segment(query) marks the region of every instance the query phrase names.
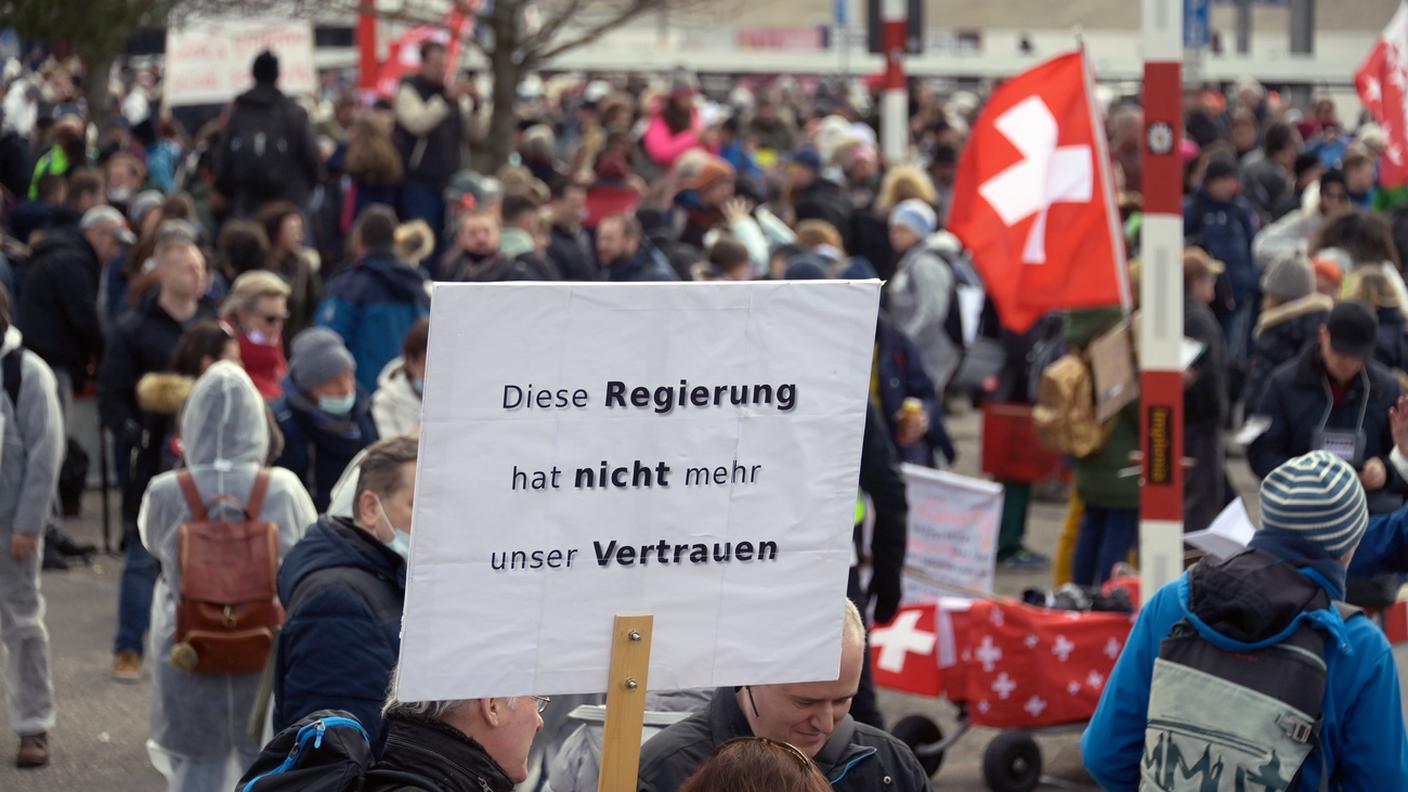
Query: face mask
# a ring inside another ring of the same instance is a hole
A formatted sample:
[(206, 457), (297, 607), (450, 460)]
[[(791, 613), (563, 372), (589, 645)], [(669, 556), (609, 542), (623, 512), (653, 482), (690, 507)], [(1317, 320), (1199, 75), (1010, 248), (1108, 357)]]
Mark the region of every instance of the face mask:
[(416, 394), (423, 395), (424, 384), (424, 380), (420, 378), (412, 378), (410, 384)]
[(131, 188), (121, 187), (108, 191), (108, 198), (110, 202), (119, 203), (125, 203), (131, 196)]
[(355, 390), (342, 397), (323, 396), (319, 398), (318, 405), (323, 412), (336, 416), (342, 416), (348, 414), (354, 406), (356, 401), (356, 395)]
[(391, 550), (404, 559), (408, 560), (410, 547), (410, 534), (396, 528), (389, 519), (379, 498), (374, 495), (381, 517), (392, 532), (392, 540), (382, 542)]
[(268, 346), (274, 346), (279, 344), (281, 339), (277, 336), (271, 337), (257, 330), (251, 330), (246, 333), (247, 340), (257, 345)]

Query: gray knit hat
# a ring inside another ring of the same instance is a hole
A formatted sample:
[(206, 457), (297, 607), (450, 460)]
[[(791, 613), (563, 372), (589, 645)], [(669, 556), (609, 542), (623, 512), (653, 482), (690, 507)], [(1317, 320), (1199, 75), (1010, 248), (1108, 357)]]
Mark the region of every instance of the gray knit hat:
[(1271, 263), (1261, 281), (1261, 288), (1265, 295), (1275, 297), (1287, 302), (1303, 298), (1314, 292), (1316, 285), (1314, 273), (1308, 261), (1301, 254), (1293, 253), (1278, 258)]
[(1262, 483), (1260, 492), (1262, 533), (1292, 536), (1319, 546), (1332, 558), (1341, 558), (1357, 546), (1367, 527), (1368, 519), (1365, 494), (1354, 469), (1341, 458), (1322, 449), (1291, 459), (1273, 470)]
[(347, 371), (355, 371), (355, 360), (338, 334), (328, 328), (314, 327), (300, 332), (292, 341), (289, 368), (289, 375), (295, 386), (304, 391), (310, 390)]

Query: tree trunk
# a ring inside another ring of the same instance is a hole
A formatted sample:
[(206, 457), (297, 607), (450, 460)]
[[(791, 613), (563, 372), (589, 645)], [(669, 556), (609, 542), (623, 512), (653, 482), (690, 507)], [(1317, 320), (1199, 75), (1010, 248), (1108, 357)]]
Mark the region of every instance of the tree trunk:
[(511, 0), (499, 0), (492, 15), (493, 49), (487, 53), (492, 73), (492, 109), (486, 143), (486, 157), (484, 161), (488, 173), (493, 173), (506, 163), (512, 151), (516, 116), (517, 90), (525, 71), (525, 64), (517, 59), (520, 33), (518, 20), (521, 3)]
[(109, 91), (109, 80), (112, 66), (116, 59), (115, 55), (109, 52), (79, 52), (86, 69), (83, 82), (84, 97), (87, 107), (88, 120), (100, 133), (106, 129), (112, 113), (111, 99)]

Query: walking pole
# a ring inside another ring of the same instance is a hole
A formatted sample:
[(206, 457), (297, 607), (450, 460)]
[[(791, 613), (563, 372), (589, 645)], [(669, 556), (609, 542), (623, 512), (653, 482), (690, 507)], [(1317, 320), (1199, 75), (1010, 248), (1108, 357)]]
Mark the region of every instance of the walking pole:
[(106, 555), (113, 552), (110, 539), (110, 515), (109, 492), (110, 483), (109, 474), (108, 445), (109, 440), (107, 432), (100, 427), (99, 432), (99, 449), (101, 490), (100, 495), (102, 522), (102, 532), (103, 550)]

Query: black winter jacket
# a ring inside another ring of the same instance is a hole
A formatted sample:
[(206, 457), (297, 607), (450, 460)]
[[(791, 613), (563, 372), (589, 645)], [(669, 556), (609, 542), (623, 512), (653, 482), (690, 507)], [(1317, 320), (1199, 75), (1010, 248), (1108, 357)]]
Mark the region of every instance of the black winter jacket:
[(158, 303), (159, 291), (153, 291), (136, 306), (122, 315), (109, 333), (106, 350), (98, 375), (99, 412), (103, 427), (111, 429), (118, 437), (136, 444), (143, 427), (136, 396), (136, 384), (146, 374), (158, 371), (169, 371), (175, 350), (184, 331), (197, 322), (216, 318), (215, 307), (203, 302), (198, 304), (196, 313), (189, 320), (179, 321), (169, 315)]
[[(908, 746), (881, 730), (858, 723), (848, 715), (839, 724), (813, 760), (837, 792), (918, 792), (932, 789), (927, 776)], [(649, 740), (642, 750), (638, 788), (640, 792), (675, 792), (718, 746), (732, 739), (752, 736), (752, 731), (739, 705), (733, 688), (718, 688), (708, 707), (669, 727)]]
[(446, 94), (444, 84), (433, 84), (419, 75), (414, 75), (403, 80), (398, 90), (413, 89), (423, 102), (428, 102), (438, 94), (450, 107), (450, 111), (438, 125), (423, 136), (416, 136), (398, 122), (394, 132), (395, 142), (405, 164), (405, 180), (442, 189), (461, 167), (462, 122), (459, 105)]
[[(1408, 322), (1401, 309), (1395, 308), (1378, 308), (1377, 313), (1379, 323), (1375, 356), (1375, 360), (1393, 372), (1408, 372)], [(30, 340), (26, 334), (26, 344)]]
[(433, 720), (394, 715), (386, 720), (387, 736), (381, 758), (365, 778), (361, 792), (509, 792), (515, 787), (505, 772), (480, 744), (447, 725)]
[(1350, 384), (1348, 395), (1339, 406), (1331, 408), (1331, 395), (1323, 359), (1318, 345), (1310, 345), (1294, 360), (1276, 370), (1266, 388), (1258, 412), (1270, 418), (1271, 426), (1248, 447), (1247, 456), (1253, 471), (1262, 478), (1289, 459), (1315, 450), (1316, 438), (1322, 427), (1334, 430), (1354, 431), (1362, 428), (1365, 440), (1363, 458), (1354, 462), (1356, 469), (1361, 469), (1368, 459), (1379, 458), (1387, 470), (1387, 483), (1382, 489), (1366, 493), (1370, 514), (1382, 514), (1401, 508), (1408, 485), (1399, 475), (1388, 458), (1394, 446), (1387, 412), (1401, 394), (1393, 375), (1374, 361)]
[(102, 350), (102, 335), (98, 314), (98, 288), (101, 263), (92, 246), (76, 228), (50, 232), (34, 249), (27, 270), (25, 286), (19, 305), (19, 327), (24, 334), (26, 347), (40, 356), (54, 369), (66, 371), (72, 376), (75, 388), (81, 389), (85, 383), (87, 366)]
[[(286, 200), (306, 209), (310, 192), (318, 180), (320, 157), (306, 112), (271, 84), (258, 84), (235, 99), (234, 107), (222, 138), (216, 160), (216, 188), (231, 200), (237, 213), (252, 214), (262, 204), (279, 200)], [(259, 194), (246, 183), (247, 174), (240, 173), (238, 157), (233, 156), (231, 131), (246, 128), (266, 130), (288, 142), (290, 161), (296, 166), (283, 178), (280, 189), (273, 194)]]
[(1243, 401), (1249, 412), (1255, 412), (1273, 372), (1282, 365), (1296, 358), (1317, 335), (1319, 327), (1324, 324), (1334, 303), (1332, 299), (1324, 295), (1314, 294), (1304, 298), (1288, 303), (1262, 313), (1255, 328)]
[[(404, 599), (406, 564), (400, 556), (345, 519), (323, 515), (287, 555), (278, 572), (279, 599), (289, 610), (280, 632), (275, 679), (274, 729), (282, 730), (320, 709), (338, 709), (353, 713), (367, 730), (374, 745), (382, 732), (381, 710), (399, 652), (401, 622), (398, 609), (395, 619), (378, 620), (377, 604), (369, 598), (380, 588), (385, 603), (400, 602)], [(308, 590), (303, 583), (321, 569), (357, 569), (362, 582), (349, 581), (346, 585), (310, 583), (316, 588)]]

